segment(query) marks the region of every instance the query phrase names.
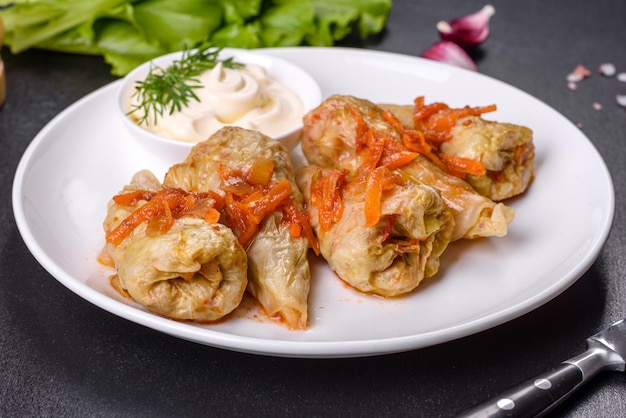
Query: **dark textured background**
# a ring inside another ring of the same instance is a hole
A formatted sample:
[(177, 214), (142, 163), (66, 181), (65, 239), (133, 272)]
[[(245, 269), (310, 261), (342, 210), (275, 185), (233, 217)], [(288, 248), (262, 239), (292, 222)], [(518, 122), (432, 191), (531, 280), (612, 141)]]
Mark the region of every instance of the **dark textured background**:
[[(624, 315), (626, 304), (626, 285), (624, 281), (626, 195), (626, 110), (615, 104), (616, 93), (626, 94), (626, 83), (596, 75), (595, 70), (602, 62), (613, 62), (620, 71), (626, 71), (626, 1), (494, 0), (497, 12), (491, 23), (492, 34), (476, 57), (480, 72), (511, 84), (543, 100), (582, 128), (607, 162), (615, 184), (616, 206), (614, 227), (597, 262), (578, 282), (552, 301), (525, 316), (479, 334), (421, 350), (372, 358), (332, 360), (284, 359), (241, 354), (195, 344), (155, 332), (102, 311), (67, 290), (38, 265), (21, 240), (14, 222), (10, 200), (11, 184), (19, 158), (36, 133), (60, 111), (89, 92), (114, 80), (101, 58), (30, 51), (14, 56), (3, 50), (8, 78), (8, 98), (0, 113), (0, 223), (0, 416), (251, 416), (321, 415), (346, 416), (451, 416), (481, 399), (583, 351), (585, 338)], [(385, 33), (364, 42), (350, 41), (347, 45), (417, 55), (437, 39), (435, 22), (476, 11), (485, 4), (477, 0), (447, 0), (437, 1), (395, 0)], [(609, 371), (592, 381), (552, 414), (567, 417), (609, 417), (626, 415), (626, 375)], [(575, 93), (567, 89), (565, 76), (579, 63), (595, 72)], [(604, 105), (600, 112), (591, 108), (594, 101)]]

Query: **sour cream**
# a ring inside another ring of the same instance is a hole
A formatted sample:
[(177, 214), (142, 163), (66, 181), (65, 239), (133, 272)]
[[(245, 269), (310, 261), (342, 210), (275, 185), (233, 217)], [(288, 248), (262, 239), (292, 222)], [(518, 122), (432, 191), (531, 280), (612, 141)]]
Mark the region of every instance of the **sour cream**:
[[(204, 140), (224, 126), (237, 126), (261, 132), (268, 136), (273, 137), (296, 127), (301, 124), (304, 111), (304, 105), (299, 97), (284, 85), (269, 77), (265, 68), (254, 64), (247, 64), (242, 68), (233, 69), (224, 67), (219, 62), (216, 67), (207, 71), (198, 77), (201, 87), (194, 90), (200, 101), (191, 99), (186, 107), (170, 115), (167, 111), (157, 118), (156, 125), (152, 119), (140, 126), (158, 135), (185, 142), (196, 143)], [(143, 116), (135, 111), (131, 116), (137, 120)]]

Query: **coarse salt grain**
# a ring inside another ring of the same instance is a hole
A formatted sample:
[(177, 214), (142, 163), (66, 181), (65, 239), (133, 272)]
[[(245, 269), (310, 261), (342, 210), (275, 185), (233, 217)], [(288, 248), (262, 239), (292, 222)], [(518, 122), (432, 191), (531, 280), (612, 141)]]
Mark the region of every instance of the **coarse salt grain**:
[(600, 65), (598, 70), (600, 74), (608, 77), (612, 76), (616, 74), (616, 66), (611, 63), (604, 63)]
[(577, 84), (574, 82), (569, 82), (567, 85), (570, 90), (575, 91), (577, 88)]
[(619, 105), (623, 107), (626, 107), (626, 95), (616, 95), (616, 100)]
[(592, 105), (594, 109), (594, 110), (598, 111), (602, 109), (602, 105), (600, 103), (596, 102), (595, 101)]
[(571, 83), (576, 82), (583, 80), (584, 76), (582, 74), (576, 73), (569, 73), (567, 77), (567, 81)]
[(617, 80), (621, 82), (626, 82), (626, 72), (622, 72), (617, 74)]

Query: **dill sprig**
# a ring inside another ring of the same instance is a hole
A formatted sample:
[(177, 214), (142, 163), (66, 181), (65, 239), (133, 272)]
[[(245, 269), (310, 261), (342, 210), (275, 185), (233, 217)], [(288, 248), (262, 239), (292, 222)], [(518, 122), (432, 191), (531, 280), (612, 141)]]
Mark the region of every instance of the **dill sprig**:
[(139, 125), (148, 122), (149, 118), (153, 119), (155, 125), (158, 118), (168, 111), (170, 115), (181, 110), (192, 100), (201, 101), (193, 90), (202, 87), (197, 77), (204, 72), (215, 67), (220, 61), (225, 68), (241, 68), (246, 65), (234, 61), (232, 57), (221, 60), (217, 59), (222, 47), (213, 47), (206, 43), (199, 43), (192, 49), (185, 49), (182, 53), (181, 58), (172, 62), (170, 66), (163, 68), (151, 64), (149, 73), (144, 80), (136, 82), (133, 97), (138, 97), (138, 102), (128, 113), (128, 115), (141, 110), (141, 116), (138, 121)]

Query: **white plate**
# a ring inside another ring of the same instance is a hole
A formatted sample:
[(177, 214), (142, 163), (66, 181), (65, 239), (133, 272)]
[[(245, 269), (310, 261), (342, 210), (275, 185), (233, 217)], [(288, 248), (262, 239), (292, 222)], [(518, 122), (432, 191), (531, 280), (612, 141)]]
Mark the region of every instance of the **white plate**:
[(454, 243), (444, 255), (440, 272), (408, 297), (386, 300), (361, 294), (343, 285), (320, 260), (312, 263), (313, 278), (310, 300), (310, 329), (292, 332), (244, 307), (228, 320), (214, 325), (196, 325), (172, 321), (152, 314), (118, 295), (109, 285), (107, 277), (111, 272), (96, 262), (104, 237), (101, 227), (107, 202), (139, 169), (148, 168), (161, 177), (170, 163), (137, 153), (115, 112), (118, 82), (106, 86), (81, 99), (54, 118), (34, 139), (21, 160), (14, 179), (13, 202), (17, 225), (30, 251), (48, 272), (76, 294), (111, 313), (162, 332), (199, 343), (250, 353), (296, 357), (355, 357), (403, 351), (437, 344), (481, 331), (517, 317), (549, 301), (575, 282), (593, 263), (607, 237), (614, 214), (614, 194), (610, 175), (598, 152), (580, 130), (549, 106), (513, 87), (480, 74), (413, 57), (389, 53), (339, 48), (282, 48), (263, 51), (300, 65), (319, 81), (325, 98), (332, 93), (351, 94), (379, 102), (410, 103), (417, 95), (425, 95), (427, 101), (444, 101), (454, 106), (498, 104), (498, 111), (488, 117), (529, 126), (534, 130), (536, 150), (536, 180), (526, 195), (508, 203), (516, 209), (516, 217), (506, 238)]

